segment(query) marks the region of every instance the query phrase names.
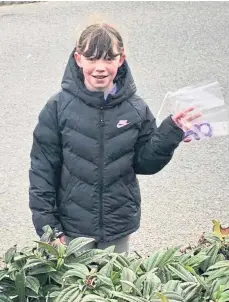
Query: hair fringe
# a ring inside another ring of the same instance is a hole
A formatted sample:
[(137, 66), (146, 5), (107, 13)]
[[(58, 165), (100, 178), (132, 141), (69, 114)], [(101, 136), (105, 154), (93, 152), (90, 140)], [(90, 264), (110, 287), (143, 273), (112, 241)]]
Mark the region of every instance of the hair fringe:
[(80, 24), (82, 25), (77, 26), (76, 33), (76, 47), (81, 34), (87, 27), (93, 24), (107, 24), (115, 28), (120, 34), (123, 40), (123, 42), (125, 50), (125, 54), (127, 54), (128, 50), (127, 46), (128, 44), (128, 29), (126, 25), (124, 24), (117, 24), (117, 20), (116, 22), (114, 18), (113, 19), (110, 15), (108, 18), (106, 13), (106, 17), (101, 13), (95, 12), (91, 14), (86, 18), (84, 18), (84, 21)]

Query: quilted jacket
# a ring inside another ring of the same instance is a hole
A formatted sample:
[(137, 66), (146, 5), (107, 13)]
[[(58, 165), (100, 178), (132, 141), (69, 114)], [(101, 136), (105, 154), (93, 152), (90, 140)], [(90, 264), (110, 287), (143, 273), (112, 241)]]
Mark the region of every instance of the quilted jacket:
[[(154, 117), (146, 104), (136, 93), (136, 87), (126, 60), (119, 69), (115, 79), (118, 89), (114, 95), (109, 94), (105, 103), (103, 92), (93, 92), (86, 89), (83, 83), (83, 76), (74, 59), (74, 49), (70, 56), (63, 78), (60, 92), (51, 97), (40, 112), (38, 121), (33, 133), (33, 140), (31, 154), (31, 166), (29, 172), (30, 185), (29, 192), (29, 203), (35, 228), (40, 237), (43, 233), (42, 229), (46, 224), (71, 237), (85, 236), (95, 238), (97, 242), (109, 242), (134, 232), (139, 228), (141, 215), (141, 198), (139, 186), (136, 174), (154, 174), (161, 170), (171, 159), (175, 150), (183, 138), (183, 132), (173, 121), (169, 115), (157, 129)], [(157, 195), (151, 202), (157, 202)]]

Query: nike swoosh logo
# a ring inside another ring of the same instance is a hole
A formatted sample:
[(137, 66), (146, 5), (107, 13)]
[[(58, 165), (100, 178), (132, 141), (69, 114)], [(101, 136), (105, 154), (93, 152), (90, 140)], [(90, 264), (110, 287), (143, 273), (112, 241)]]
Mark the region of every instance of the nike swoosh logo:
[(117, 128), (121, 128), (128, 125), (129, 124), (131, 123), (124, 123), (126, 124), (120, 123), (118, 123), (117, 126)]

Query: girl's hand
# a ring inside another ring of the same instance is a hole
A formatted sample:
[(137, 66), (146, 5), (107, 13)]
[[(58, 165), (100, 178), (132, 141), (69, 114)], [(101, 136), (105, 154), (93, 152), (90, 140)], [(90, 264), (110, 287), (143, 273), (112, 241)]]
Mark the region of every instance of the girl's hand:
[(191, 112), (196, 108), (194, 107), (189, 107), (189, 108), (172, 116), (173, 121), (184, 131), (190, 130), (192, 127), (192, 122), (201, 116), (201, 113), (195, 113), (191, 114)]
[(56, 239), (50, 243), (52, 246), (57, 247), (61, 244), (66, 245), (65, 238), (65, 237), (63, 234), (61, 237)]

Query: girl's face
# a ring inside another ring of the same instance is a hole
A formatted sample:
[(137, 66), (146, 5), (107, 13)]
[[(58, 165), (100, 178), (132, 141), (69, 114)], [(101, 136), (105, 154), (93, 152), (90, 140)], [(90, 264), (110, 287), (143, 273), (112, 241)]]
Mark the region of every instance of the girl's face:
[[(113, 86), (113, 81), (117, 73), (118, 69), (123, 63), (125, 59), (125, 55), (123, 54), (111, 59), (112, 58), (105, 58), (95, 59), (87, 58), (81, 54), (76, 52), (74, 56), (78, 66), (83, 70), (84, 79), (84, 83), (87, 89), (93, 91), (109, 91)], [(113, 48), (113, 52), (118, 54), (117, 44), (114, 44)]]

